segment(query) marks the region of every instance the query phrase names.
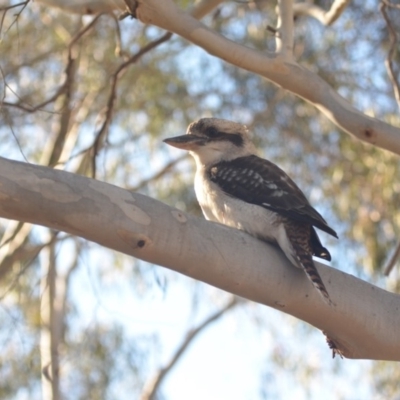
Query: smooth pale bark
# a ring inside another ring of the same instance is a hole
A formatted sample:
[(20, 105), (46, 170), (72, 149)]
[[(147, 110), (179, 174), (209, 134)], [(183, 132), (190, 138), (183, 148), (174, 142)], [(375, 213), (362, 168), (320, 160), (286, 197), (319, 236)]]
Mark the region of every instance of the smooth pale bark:
[(47, 6), (58, 8), (70, 13), (85, 14), (96, 14), (101, 12), (105, 12), (122, 11), (126, 10), (126, 6), (124, 0), (37, 0), (37, 2)]
[[(66, 12), (80, 14), (90, 14), (117, 12), (123, 12), (127, 10), (127, 8), (125, 0), (36, 0), (37, 3), (48, 6), (61, 9)], [(202, 18), (210, 12), (221, 3), (225, 0), (201, 0), (199, 1), (195, 1), (194, 5), (190, 10), (191, 15), (196, 18)]]
[(242, 232), (189, 215), (151, 198), (122, 189), (115, 186), (66, 172), (0, 158), (0, 217), (33, 223), (70, 233), (123, 253), (163, 266), (250, 300), (270, 306), (303, 320), (324, 331), (337, 342), (345, 357), (359, 359), (400, 360), (400, 296), (386, 291), (338, 270), (316, 263), (336, 307), (329, 307), (321, 298), (301, 270), (293, 267), (280, 251), (273, 246), (259, 241)]

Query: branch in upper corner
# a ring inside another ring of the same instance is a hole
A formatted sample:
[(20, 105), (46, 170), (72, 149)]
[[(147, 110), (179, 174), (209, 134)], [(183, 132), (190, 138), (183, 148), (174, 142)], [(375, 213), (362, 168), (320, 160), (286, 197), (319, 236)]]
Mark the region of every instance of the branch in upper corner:
[(400, 107), (400, 85), (396, 75), (394, 71), (393, 60), (395, 56), (397, 50), (398, 40), (397, 36), (397, 32), (392, 23), (387, 12), (387, 5), (385, 1), (381, 1), (380, 10), (385, 20), (389, 32), (390, 44), (388, 55), (385, 61), (385, 65), (390, 79), (393, 86), (394, 93), (399, 109)]
[(78, 14), (86, 14), (109, 13), (115, 11), (122, 11), (126, 8), (124, 0), (59, 0), (36, 0), (36, 2), (52, 7), (62, 9), (63, 11)]
[[(72, 85), (73, 79), (73, 74), (75, 59), (72, 55), (72, 51), (73, 45), (97, 23), (102, 14), (99, 14), (88, 24), (81, 29), (72, 39), (68, 46), (68, 51), (67, 64), (64, 71), (65, 73), (65, 77), (64, 81), (55, 92), (51, 97), (45, 100), (39, 104), (35, 105), (24, 104), (23, 99), (16, 103), (11, 103), (6, 101), (2, 101), (2, 105), (19, 109), (29, 113), (33, 113), (39, 110), (43, 110), (45, 106), (55, 102), (60, 96), (70, 91)], [(18, 94), (5, 82), (5, 86), (17, 97), (19, 98)]]
[(294, 4), (294, 15), (307, 15), (312, 17), (320, 21), (324, 25), (328, 26), (333, 24), (341, 15), (347, 6), (350, 2), (350, 0), (335, 0), (328, 11), (323, 10), (321, 7), (311, 4), (307, 2), (297, 3)]
[[(123, 13), (122, 16), (126, 16), (126, 12), (132, 14), (134, 7), (135, 0), (36, 0), (37, 3), (46, 5), (47, 6), (60, 9), (66, 12), (78, 14), (89, 14), (91, 15), (101, 13), (110, 13), (116, 11)], [(225, 0), (200, 0), (191, 8), (191, 14), (196, 18), (201, 18), (206, 15)], [(12, 7), (5, 7), (0, 9), (8, 9)], [(127, 5), (127, 1), (132, 4), (129, 6)], [(27, 0), (26, 3), (27, 3), (31, 0)], [(22, 5), (23, 3), (17, 4)], [(11, 6), (16, 7), (17, 5)]]
[(234, 42), (217, 33), (178, 8), (172, 0), (138, 0), (136, 17), (144, 23), (154, 25), (175, 33), (204, 49), (211, 54), (238, 67), (262, 76), (311, 103), (336, 125), (361, 140), (400, 155), (400, 129), (366, 115), (355, 108), (335, 91), (331, 86), (319, 76), (311, 71), (292, 61), (288, 62), (272, 53), (258, 51)]
[(4, 11), (0, 21), (0, 34), (2, 31), (3, 25), (6, 15), (7, 11), (9, 11), (9, 10), (17, 7), (22, 6), (21, 10), (15, 14), (14, 15), (14, 19), (10, 26), (9, 26), (7, 30), (11, 29), (12, 26), (17, 22), (19, 17), (26, 7), (30, 1), (31, 0), (28, 0), (12, 5), (1, 7), (0, 6), (0, 11)]

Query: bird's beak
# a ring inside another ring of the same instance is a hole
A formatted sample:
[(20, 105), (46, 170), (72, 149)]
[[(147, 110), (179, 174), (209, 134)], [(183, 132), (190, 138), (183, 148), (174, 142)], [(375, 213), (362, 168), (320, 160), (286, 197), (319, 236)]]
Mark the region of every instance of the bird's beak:
[(205, 142), (205, 138), (200, 136), (197, 136), (193, 134), (187, 134), (183, 135), (170, 138), (163, 140), (167, 144), (180, 149), (189, 150), (187, 151), (193, 150), (199, 146), (204, 144)]

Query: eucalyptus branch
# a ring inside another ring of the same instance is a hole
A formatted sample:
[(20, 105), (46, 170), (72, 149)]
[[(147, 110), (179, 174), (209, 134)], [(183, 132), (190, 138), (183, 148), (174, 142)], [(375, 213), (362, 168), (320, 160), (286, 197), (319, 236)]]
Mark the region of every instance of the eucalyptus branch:
[(360, 112), (341, 96), (318, 75), (294, 62), (286, 62), (272, 53), (262, 53), (234, 42), (213, 31), (197, 20), (177, 8), (172, 0), (138, 0), (135, 16), (144, 23), (155, 25), (179, 35), (204, 49), (211, 54), (236, 66), (262, 76), (313, 104), (317, 108), (334, 123), (345, 131), (364, 141), (400, 155), (400, 129), (378, 120)]
[(327, 12), (320, 7), (309, 2), (298, 2), (294, 4), (294, 15), (305, 15), (310, 16), (318, 20), (324, 25), (328, 26), (333, 24), (341, 15), (350, 2), (352, 0), (334, 0), (329, 10)]

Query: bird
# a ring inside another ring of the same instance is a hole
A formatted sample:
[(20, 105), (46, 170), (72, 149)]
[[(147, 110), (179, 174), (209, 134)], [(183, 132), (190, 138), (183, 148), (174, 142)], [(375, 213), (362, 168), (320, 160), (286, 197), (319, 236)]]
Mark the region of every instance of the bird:
[(186, 134), (165, 139), (164, 143), (190, 152), (196, 162), (195, 185), (196, 196), (205, 218), (244, 231), (258, 239), (278, 245), (289, 260), (294, 266), (303, 269), (308, 278), (326, 303), (334, 305), (313, 261), (313, 256), (330, 261), (331, 256), (328, 250), (322, 245), (315, 228), (319, 229), (337, 238), (337, 234), (311, 205), (302, 191), (284, 171), (272, 162), (257, 156), (257, 151), (252, 141), (252, 135), (246, 126), (236, 122), (215, 118), (202, 118), (189, 125)]

